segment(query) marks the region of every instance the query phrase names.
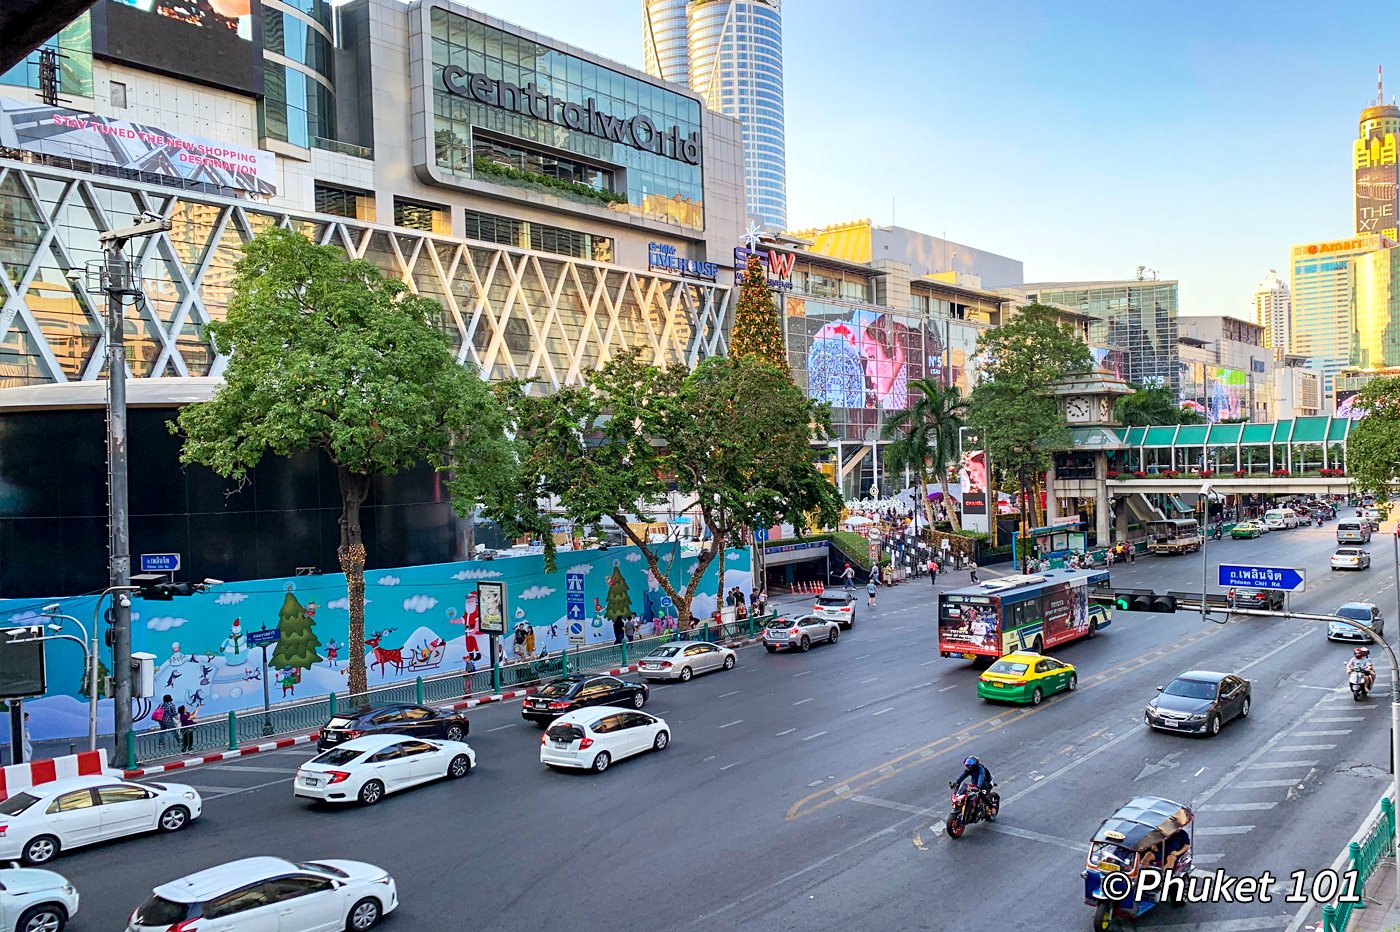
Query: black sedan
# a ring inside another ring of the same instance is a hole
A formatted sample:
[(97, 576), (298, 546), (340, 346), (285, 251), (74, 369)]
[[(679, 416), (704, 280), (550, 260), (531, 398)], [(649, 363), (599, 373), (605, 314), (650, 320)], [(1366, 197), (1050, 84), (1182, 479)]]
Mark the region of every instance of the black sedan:
[(366, 735), (390, 733), (422, 738), (439, 738), (456, 741), (462, 741), (469, 733), (469, 722), (464, 714), (449, 709), (438, 709), (406, 703), (397, 703), (374, 707), (367, 707), (333, 716), (321, 730), (317, 745), (319, 750), (326, 750), (348, 740)]
[(1231, 588), (1228, 594), (1230, 607), (1276, 610), (1282, 610), (1285, 602), (1285, 595), (1282, 591), (1241, 588)]
[(1160, 695), (1148, 704), (1144, 715), (1147, 726), (1159, 730), (1217, 735), (1223, 723), (1234, 717), (1246, 718), (1249, 714), (1252, 698), (1252, 686), (1249, 680), (1233, 674), (1205, 671), (1189, 671), (1178, 676), (1166, 686), (1158, 688)]
[(641, 709), (649, 696), (649, 688), (643, 684), (628, 682), (609, 675), (573, 674), (549, 682), (522, 703), (522, 718), (544, 726), (564, 713), (588, 706), (624, 706)]

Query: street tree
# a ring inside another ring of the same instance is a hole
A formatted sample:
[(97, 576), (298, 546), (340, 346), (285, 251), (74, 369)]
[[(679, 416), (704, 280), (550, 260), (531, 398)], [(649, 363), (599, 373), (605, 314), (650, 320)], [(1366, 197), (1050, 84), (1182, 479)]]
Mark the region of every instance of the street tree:
[(273, 227), (249, 241), (236, 267), (226, 320), (209, 324), (215, 350), (229, 358), (222, 385), (209, 402), (184, 407), (170, 429), (183, 435), (182, 462), (204, 464), (222, 476), (243, 481), (267, 452), (283, 457), (313, 451), (326, 455), (337, 471), (342, 504), (338, 560), (346, 579), (349, 606), (348, 685), (352, 695), (364, 694), (367, 686), (364, 658), (365, 551), (359, 514), (376, 477), (392, 475), (424, 462), (437, 469), (473, 461), (468, 445), (496, 443), (497, 438), (472, 431), (470, 425), (503, 423), (494, 396), (476, 374), (458, 364), (444, 335), (433, 325), (442, 308), (363, 260), (350, 260), (336, 247), (314, 245), (301, 234)]
[(1348, 475), (1356, 492), (1373, 495), (1384, 501), (1394, 493), (1400, 480), (1400, 377), (1375, 378), (1365, 385), (1352, 405), (1364, 414), (1352, 427), (1346, 439), (1346, 463)]
[(928, 496), (928, 484), (936, 478), (941, 489), (950, 524), (954, 532), (961, 531), (958, 514), (950, 496), (947, 478), (949, 468), (957, 456), (959, 429), (964, 424), (968, 405), (957, 385), (943, 387), (936, 379), (924, 378), (910, 383), (911, 404), (907, 409), (891, 413), (882, 431), (883, 439), (890, 441), (885, 453), (887, 467), (897, 471), (909, 468), (916, 476), (930, 529), (934, 526), (934, 510)]
[[(814, 465), (810, 441), (830, 428), (826, 409), (808, 398), (783, 372), (752, 357), (708, 359), (692, 373), (679, 366), (664, 369), (644, 363), (636, 351), (616, 356), (579, 387), (566, 387), (549, 396), (519, 395), (516, 400), (518, 429), (529, 450), (520, 470), (521, 496), (552, 495), (575, 523), (588, 527), (609, 518), (639, 550), (657, 584), (674, 603), (682, 630), (692, 625), (692, 601), (709, 566), (746, 527), (772, 525), (784, 519), (803, 525), (811, 512), (824, 522), (834, 521), (839, 513), (839, 496)], [(678, 585), (662, 566), (663, 556), (677, 552), (675, 543), (656, 544), (634, 525), (645, 525), (648, 515), (663, 510), (672, 488), (698, 512), (708, 535), (690, 579)]]
[(737, 299), (734, 321), (731, 332), (729, 354), (731, 358), (754, 357), (766, 362), (786, 374), (789, 370), (780, 316), (759, 257), (751, 255), (747, 261)]

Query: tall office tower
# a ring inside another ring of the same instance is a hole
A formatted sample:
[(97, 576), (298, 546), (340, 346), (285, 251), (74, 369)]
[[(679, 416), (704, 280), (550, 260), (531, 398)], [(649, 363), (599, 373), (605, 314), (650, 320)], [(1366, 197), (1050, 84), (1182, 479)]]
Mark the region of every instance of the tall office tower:
[(1281, 279), (1276, 270), (1271, 269), (1257, 287), (1254, 296), (1255, 322), (1265, 328), (1265, 346), (1276, 349), (1281, 353), (1288, 351), (1291, 313), (1291, 295), (1288, 284)]
[(1393, 242), (1377, 234), (1361, 234), (1345, 240), (1325, 241), (1293, 246), (1291, 250), (1291, 321), (1289, 327), (1289, 353), (1309, 357), (1308, 367), (1323, 373), (1323, 394), (1331, 396), (1336, 373), (1350, 364), (1355, 330), (1352, 307), (1352, 297), (1356, 258), (1387, 248)]
[[(680, 80), (682, 66), (690, 88), (700, 94), (709, 108), (740, 120), (742, 128), (747, 219), (768, 231), (786, 228), (786, 175), (781, 0), (643, 0), (645, 67), (649, 73), (675, 82)], [(684, 7), (684, 50), (680, 49), (679, 10)]]
[(1400, 215), (1400, 179), (1397, 175), (1397, 139), (1400, 135), (1400, 107), (1384, 102), (1380, 71), (1378, 67), (1377, 98), (1374, 105), (1364, 108), (1360, 116), (1358, 137), (1353, 141), (1353, 161), (1355, 188), (1355, 228), (1357, 233), (1379, 233), (1393, 240), (1397, 238), (1397, 221)]

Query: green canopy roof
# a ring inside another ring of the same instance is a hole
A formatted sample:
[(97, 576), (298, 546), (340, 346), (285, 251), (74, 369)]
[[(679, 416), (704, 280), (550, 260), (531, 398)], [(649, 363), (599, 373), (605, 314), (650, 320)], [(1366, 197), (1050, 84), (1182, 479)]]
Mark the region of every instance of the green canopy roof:
[(1243, 425), (1241, 444), (1271, 444), (1274, 429), (1273, 425), (1268, 423), (1252, 423)]
[(1142, 446), (1143, 439), (1147, 432), (1148, 428), (1144, 427), (1132, 427), (1127, 429), (1126, 441), (1129, 446)]
[(1148, 428), (1142, 445), (1153, 447), (1167, 447), (1172, 446), (1178, 429), (1176, 426), (1158, 426)]
[(1176, 446), (1186, 446), (1203, 445), (1206, 439), (1207, 425), (1183, 425), (1178, 428)]
[(1299, 417), (1295, 422), (1291, 443), (1321, 443), (1325, 438), (1329, 420), (1327, 416)]
[(1214, 424), (1210, 429), (1207, 441), (1209, 445), (1234, 445), (1239, 442), (1243, 425), (1237, 423), (1233, 424)]
[(1280, 444), (1288, 442), (1293, 428), (1293, 419), (1282, 419), (1276, 422), (1273, 438), (1273, 442)]
[(1352, 422), (1350, 419), (1342, 418), (1332, 418), (1330, 424), (1327, 435), (1327, 441), (1342, 441), (1346, 439)]

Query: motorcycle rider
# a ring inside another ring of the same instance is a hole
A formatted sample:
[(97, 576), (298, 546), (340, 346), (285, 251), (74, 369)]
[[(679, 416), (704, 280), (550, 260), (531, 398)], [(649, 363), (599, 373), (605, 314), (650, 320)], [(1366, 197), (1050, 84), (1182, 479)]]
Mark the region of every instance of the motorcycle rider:
[(950, 788), (956, 793), (966, 780), (978, 789), (979, 806), (984, 814), (990, 813), (994, 815), (998, 807), (993, 805), (991, 790), (995, 784), (991, 772), (974, 756), (970, 756), (964, 760), (964, 768), (957, 780), (949, 784)]
[(1366, 688), (1369, 693), (1372, 689), (1375, 677), (1375, 670), (1370, 655), (1369, 647), (1359, 646), (1354, 649), (1354, 658), (1348, 661), (1346, 668), (1349, 680), (1352, 672), (1359, 670), (1366, 676)]

